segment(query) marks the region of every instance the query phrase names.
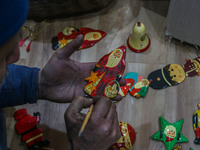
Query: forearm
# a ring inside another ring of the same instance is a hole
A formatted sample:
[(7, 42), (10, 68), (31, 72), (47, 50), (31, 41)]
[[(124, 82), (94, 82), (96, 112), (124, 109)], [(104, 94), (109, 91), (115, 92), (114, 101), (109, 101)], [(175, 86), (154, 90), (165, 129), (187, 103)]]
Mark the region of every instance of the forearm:
[(37, 92), (38, 90), (38, 75), (39, 69), (37, 68), (31, 68), (23, 66), (15, 65), (9, 65), (8, 68), (8, 74), (5, 79), (1, 88), (0, 89), (0, 108), (2, 108), (12, 106), (20, 105), (28, 103), (36, 103), (38, 98)]

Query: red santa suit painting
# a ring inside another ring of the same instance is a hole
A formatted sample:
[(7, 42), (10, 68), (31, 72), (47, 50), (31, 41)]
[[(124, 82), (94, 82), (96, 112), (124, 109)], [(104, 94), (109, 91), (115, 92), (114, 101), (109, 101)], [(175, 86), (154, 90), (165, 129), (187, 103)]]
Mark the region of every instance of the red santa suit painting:
[(104, 31), (91, 29), (92, 28), (80, 28), (76, 29), (75, 27), (69, 26), (64, 29), (63, 32), (58, 33), (58, 35), (57, 36), (52, 38), (53, 49), (55, 50), (59, 48), (60, 49), (62, 48), (72, 41), (80, 34), (82, 34), (84, 38), (84, 39), (83, 43), (79, 49), (83, 49), (88, 48), (94, 45), (100, 40), (106, 36), (106, 33)]
[(135, 83), (134, 79), (125, 79), (126, 83), (125, 85), (120, 87), (120, 89), (119, 94), (123, 97), (127, 95), (127, 94), (130, 90), (134, 84)]
[(125, 63), (126, 51), (126, 46), (122, 46), (114, 50), (110, 53), (104, 56), (99, 60), (94, 69), (91, 73), (90, 77), (89, 77), (84, 80), (88, 81), (87, 85), (84, 88), (84, 90), (88, 95), (93, 96), (105, 96), (110, 98), (114, 98), (118, 94), (120, 87), (118, 81), (124, 73), (125, 67), (126, 61)]

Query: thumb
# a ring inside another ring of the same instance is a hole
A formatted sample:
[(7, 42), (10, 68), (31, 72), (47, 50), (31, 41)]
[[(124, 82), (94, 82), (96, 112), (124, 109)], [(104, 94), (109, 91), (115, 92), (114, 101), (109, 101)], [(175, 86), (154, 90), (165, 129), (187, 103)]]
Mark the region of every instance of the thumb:
[(77, 49), (78, 51), (78, 48), (82, 45), (83, 41), (83, 35), (81, 34), (79, 35), (78, 35), (75, 39), (65, 46), (60, 50), (59, 51), (59, 55), (60, 55), (66, 58), (70, 57)]
[(91, 104), (92, 105), (93, 104), (93, 100), (91, 99), (89, 99), (84, 97), (78, 96), (80, 97), (76, 97), (72, 102), (68, 108), (65, 113), (65, 119), (69, 118), (68, 119), (75, 117), (79, 117), (76, 115), (81, 113), (79, 112), (84, 108), (89, 108)]

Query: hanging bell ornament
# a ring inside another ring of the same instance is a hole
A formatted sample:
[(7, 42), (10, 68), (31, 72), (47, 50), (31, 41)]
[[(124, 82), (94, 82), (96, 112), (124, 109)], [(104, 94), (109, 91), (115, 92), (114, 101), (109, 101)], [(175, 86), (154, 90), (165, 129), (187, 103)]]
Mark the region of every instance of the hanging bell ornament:
[(133, 52), (140, 53), (145, 51), (149, 48), (150, 44), (150, 38), (146, 35), (145, 31), (145, 27), (143, 23), (139, 22), (138, 22), (133, 26), (133, 30), (131, 36), (130, 35), (127, 41), (127, 42), (129, 49), (133, 51)]

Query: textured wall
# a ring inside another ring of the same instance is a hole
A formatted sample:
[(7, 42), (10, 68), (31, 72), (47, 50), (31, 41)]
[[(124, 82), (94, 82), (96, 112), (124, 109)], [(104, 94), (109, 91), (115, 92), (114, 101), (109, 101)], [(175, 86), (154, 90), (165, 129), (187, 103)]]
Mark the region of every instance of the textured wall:
[(28, 19), (32, 19), (38, 21), (46, 19), (65, 18), (73, 16), (80, 15), (91, 12), (95, 12), (101, 10), (106, 7), (111, 3), (117, 0), (29, 0), (30, 4)]
[(200, 31), (199, 29), (200, 25), (200, 15), (199, 17), (200, 11), (199, 7), (200, 5), (200, 1), (198, 0), (171, 0), (167, 17), (166, 24), (166, 28), (167, 34), (172, 36), (180, 40), (181, 41), (196, 45), (200, 46), (200, 37), (199, 39)]

